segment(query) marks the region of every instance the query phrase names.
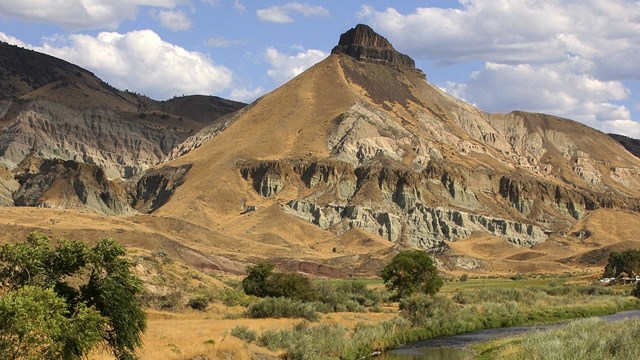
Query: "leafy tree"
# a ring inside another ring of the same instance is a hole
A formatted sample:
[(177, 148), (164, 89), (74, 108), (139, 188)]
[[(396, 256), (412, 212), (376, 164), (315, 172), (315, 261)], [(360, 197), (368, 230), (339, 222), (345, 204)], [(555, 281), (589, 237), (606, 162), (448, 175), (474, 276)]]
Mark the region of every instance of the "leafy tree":
[[(137, 297), (142, 290), (142, 282), (130, 272), (130, 263), (124, 258), (125, 249), (112, 239), (100, 239), (92, 249), (82, 242), (62, 240), (54, 249), (46, 235), (32, 232), (25, 243), (5, 245), (0, 248), (0, 286), (8, 291), (2, 298), (5, 309), (15, 309), (5, 313), (8, 322), (12, 317), (21, 318), (16, 299), (22, 299), (20, 303), (29, 304), (37, 312), (37, 306), (52, 307), (52, 313), (61, 316), (52, 316), (50, 324), (46, 322), (33, 322), (29, 331), (36, 334), (40, 331), (42, 336), (23, 338), (20, 334), (25, 332), (16, 327), (6, 329), (8, 337), (17, 336), (21, 339), (48, 339), (55, 345), (43, 346), (33, 344), (32, 349), (41, 353), (35, 358), (49, 358), (49, 353), (54, 352), (51, 358), (80, 359), (96, 344), (95, 337), (104, 342), (118, 359), (135, 359), (135, 349), (141, 345), (141, 333), (146, 329), (146, 318)], [(11, 347), (10, 358), (31, 358), (18, 356), (19, 348)], [(57, 325), (61, 325), (66, 336), (59, 337), (55, 331)], [(64, 311), (58, 309), (61, 303)], [(60, 353), (56, 348), (64, 349)]]
[(246, 294), (261, 297), (267, 297), (269, 292), (268, 284), (268, 280), (271, 276), (275, 267), (273, 264), (267, 262), (263, 262), (251, 267), (249, 267), (247, 271), (247, 276), (243, 279), (242, 284), (244, 290)]
[(283, 297), (307, 301), (316, 299), (316, 291), (311, 281), (306, 277), (300, 274), (274, 272), (274, 265), (268, 262), (264, 262), (252, 267), (248, 268), (248, 274), (241, 283), (246, 294), (262, 297)]
[(628, 250), (620, 253), (618, 252), (611, 252), (606, 266), (604, 272), (604, 277), (616, 277), (624, 273), (628, 274), (630, 276), (640, 275), (640, 250)]
[(305, 301), (314, 301), (317, 297), (316, 291), (310, 279), (300, 274), (294, 273), (273, 273), (267, 282), (268, 288), (268, 296), (275, 297), (283, 297)]
[(436, 294), (443, 284), (443, 281), (439, 275), (436, 267), (430, 255), (423, 251), (415, 250), (406, 250), (397, 254), (382, 270), (381, 275), (386, 287), (391, 291), (395, 291), (398, 298), (404, 298), (415, 293)]
[(0, 354), (1, 359), (78, 359), (101, 341), (104, 334), (104, 327), (106, 320), (98, 311), (80, 304), (74, 314), (70, 315), (68, 307), (63, 298), (59, 297), (52, 289), (45, 289), (35, 286), (27, 285), (0, 297)]

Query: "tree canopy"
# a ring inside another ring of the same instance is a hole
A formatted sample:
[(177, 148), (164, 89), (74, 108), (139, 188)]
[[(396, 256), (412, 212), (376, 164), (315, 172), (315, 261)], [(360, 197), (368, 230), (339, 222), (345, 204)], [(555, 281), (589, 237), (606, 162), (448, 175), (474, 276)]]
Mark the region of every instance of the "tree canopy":
[(246, 294), (261, 297), (283, 297), (305, 301), (314, 300), (317, 296), (316, 291), (311, 281), (306, 277), (300, 274), (294, 273), (286, 273), (274, 272), (275, 265), (267, 262), (263, 262), (248, 268), (247, 275), (242, 282), (243, 289)]
[(3, 358), (34, 359), (81, 359), (94, 347), (102, 343), (108, 347), (117, 359), (135, 359), (135, 349), (141, 345), (141, 335), (146, 327), (146, 317), (137, 298), (142, 289), (142, 282), (130, 272), (130, 263), (124, 258), (125, 249), (113, 239), (101, 239), (91, 248), (79, 241), (60, 240), (54, 248), (46, 235), (39, 233), (31, 233), (25, 242), (4, 245), (0, 249), (0, 321), (4, 326), (0, 327), (0, 353)]
[(443, 282), (431, 257), (428, 253), (418, 250), (406, 250), (398, 253), (382, 270), (381, 275), (386, 287), (391, 291), (395, 291), (398, 298), (404, 298), (415, 293), (436, 294), (442, 286)]
[(606, 266), (604, 272), (604, 277), (616, 277), (624, 273), (630, 276), (640, 275), (640, 250), (629, 250), (621, 252), (611, 252)]

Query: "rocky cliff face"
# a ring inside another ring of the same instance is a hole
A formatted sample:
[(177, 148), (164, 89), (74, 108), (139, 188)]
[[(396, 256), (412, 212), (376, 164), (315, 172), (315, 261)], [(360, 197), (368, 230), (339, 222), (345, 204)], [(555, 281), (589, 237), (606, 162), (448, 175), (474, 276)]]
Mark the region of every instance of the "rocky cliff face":
[(41, 157), (55, 159), (72, 160), (102, 167), (109, 178), (129, 177), (158, 163), (174, 147), (184, 139), (174, 132), (167, 132), (127, 118), (110, 109), (74, 110), (60, 104), (44, 100), (31, 100), (21, 105), (15, 104), (11, 110), (15, 113), (5, 121), (5, 126), (0, 129), (0, 162), (11, 168), (16, 167), (29, 153), (35, 153)]
[(362, 60), (377, 61), (404, 66), (411, 68), (415, 68), (415, 62), (410, 57), (395, 50), (389, 41), (385, 38), (376, 33), (368, 25), (358, 24), (358, 25), (341, 35), (337, 46), (332, 49), (332, 54), (344, 54)]
[(138, 180), (130, 183), (130, 195), (132, 199), (132, 205), (134, 209), (146, 213), (150, 213), (159, 208), (167, 202), (173, 194), (176, 188), (182, 184), (186, 175), (192, 166), (187, 165), (176, 167), (164, 167), (160, 169), (151, 169), (143, 173)]
[(605, 135), (569, 120), (546, 115), (521, 112), (505, 114), (487, 114), (432, 87), (393, 48), (388, 41), (365, 26), (360, 25), (342, 35), (334, 51), (347, 82), (356, 89), (358, 96), (351, 107), (329, 121), (325, 136), (329, 158), (277, 158), (269, 160), (242, 160), (237, 165), (239, 173), (261, 197), (274, 200), (287, 212), (334, 234), (343, 234), (354, 228), (364, 229), (392, 242), (429, 249), (439, 248), (445, 243), (484, 233), (501, 237), (512, 245), (527, 247), (542, 243), (552, 236), (562, 236), (571, 226), (591, 212), (601, 208), (640, 211), (640, 162)]
[(110, 215), (132, 213), (128, 197), (122, 188), (108, 179), (104, 171), (98, 166), (80, 163), (69, 160), (53, 160), (34, 157), (28, 157), (18, 167), (16, 178), (20, 186), (13, 194), (13, 201), (16, 206), (31, 206), (55, 208), (78, 208), (101, 212)]

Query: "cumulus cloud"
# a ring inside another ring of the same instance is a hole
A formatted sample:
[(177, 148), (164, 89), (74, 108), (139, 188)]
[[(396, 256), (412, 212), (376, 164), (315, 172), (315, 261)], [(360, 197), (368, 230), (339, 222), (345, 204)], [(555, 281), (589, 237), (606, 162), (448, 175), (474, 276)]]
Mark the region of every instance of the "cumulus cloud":
[(166, 28), (172, 31), (184, 31), (189, 30), (192, 24), (191, 20), (183, 11), (177, 10), (162, 10), (158, 12), (153, 12), (153, 16), (158, 19), (162, 27)]
[(262, 87), (257, 87), (253, 89), (241, 88), (237, 88), (232, 90), (229, 96), (230, 99), (237, 101), (248, 103), (252, 102), (258, 98), (266, 93), (265, 89)]
[(322, 6), (315, 6), (296, 2), (292, 2), (281, 6), (274, 6), (264, 9), (259, 9), (255, 12), (258, 18), (263, 21), (281, 24), (295, 22), (291, 14), (296, 13), (300, 14), (306, 17), (329, 16), (330, 12)]
[[(45, 42), (42, 46), (33, 46), (22, 43), (26, 47), (61, 58), (91, 70), (104, 80), (119, 88), (139, 92), (157, 99), (163, 99), (182, 94), (217, 94), (229, 88), (233, 78), (232, 72), (224, 66), (214, 64), (210, 58), (201, 53), (190, 51), (161, 39), (159, 35), (151, 30), (140, 30), (122, 34), (115, 32), (101, 32), (96, 36), (76, 34), (66, 37), (66, 45), (60, 45), (59, 39), (54, 43)], [(0, 39), (18, 40), (0, 32)]]
[[(636, 25), (640, 19), (640, 7), (637, 2), (626, 0), (576, 0), (540, 2), (532, 1), (512, 1), (490, 2), (475, 0), (461, 1), (462, 9), (418, 8), (411, 14), (403, 14), (392, 8), (380, 12), (369, 6), (363, 6), (358, 15), (391, 39), (395, 46), (417, 57), (444, 63), (473, 61), (478, 60), (508, 63), (531, 63), (563, 60), (567, 54), (574, 54), (591, 59), (607, 60), (626, 63), (625, 70), (631, 67), (629, 62), (640, 47), (640, 28)], [(640, 69), (636, 66), (631, 69), (635, 77), (640, 78)]]
[(637, 130), (638, 123), (631, 120), (629, 108), (621, 103), (628, 99), (630, 91), (622, 84), (623, 80), (640, 79), (640, 67), (636, 64), (640, 54), (640, 8), (637, 1), (625, 0), (510, 1), (490, 2), (475, 0), (461, 0), (459, 9), (420, 7), (409, 13), (402, 13), (392, 8), (381, 11), (369, 6), (362, 6), (357, 15), (390, 39), (396, 48), (413, 56), (443, 66), (464, 63), (484, 63), (485, 67), (469, 75), (469, 81), (443, 85), (446, 90), (488, 111), (507, 111), (518, 109), (549, 113), (578, 120), (601, 130), (614, 129), (629, 134)]
[(300, 51), (295, 55), (288, 55), (280, 52), (276, 49), (271, 47), (266, 50), (264, 55), (270, 66), (267, 73), (277, 84), (281, 84), (298, 75), (313, 65), (325, 58), (329, 54), (327, 54), (320, 50), (312, 49)]
[(72, 29), (108, 28), (115, 29), (122, 21), (135, 19), (139, 7), (144, 6), (164, 8), (174, 8), (182, 0), (22, 0), (18, 1), (12, 0), (0, 0), (0, 14), (29, 21), (53, 23)]
[(628, 97), (629, 91), (620, 81), (605, 81), (599, 80), (584, 72), (574, 70), (586, 65), (575, 65), (580, 59), (572, 59), (565, 62), (543, 65), (486, 63), (484, 69), (472, 73), (470, 79), (464, 83), (447, 83), (444, 87), (449, 93), (478, 105), (488, 111), (499, 112), (513, 110), (522, 110), (547, 113), (580, 121), (595, 128), (604, 129), (606, 122), (615, 121), (621, 124), (630, 119), (630, 112), (625, 106), (614, 103)]

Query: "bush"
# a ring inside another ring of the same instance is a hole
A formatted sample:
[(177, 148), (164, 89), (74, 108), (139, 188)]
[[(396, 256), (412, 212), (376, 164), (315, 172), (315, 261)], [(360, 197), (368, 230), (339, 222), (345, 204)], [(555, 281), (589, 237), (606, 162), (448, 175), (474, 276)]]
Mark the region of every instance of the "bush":
[(381, 275), (386, 287), (391, 291), (396, 291), (396, 296), (400, 298), (406, 297), (417, 292), (427, 294), (436, 294), (443, 285), (443, 280), (439, 275), (436, 267), (430, 255), (423, 251), (417, 250), (407, 250), (399, 253), (383, 269)]
[(160, 295), (144, 291), (141, 296), (141, 303), (146, 307), (153, 308), (161, 310), (170, 311), (176, 311), (183, 304), (182, 301), (183, 295), (181, 291), (176, 291), (168, 294)]
[(399, 305), (402, 317), (410, 321), (413, 326), (422, 326), (426, 324), (428, 320), (436, 316), (445, 316), (455, 310), (457, 308), (450, 299), (444, 296), (429, 296), (422, 294), (417, 294), (401, 300)]
[(366, 311), (366, 307), (371, 307), (378, 306), (382, 301), (387, 300), (389, 296), (377, 291), (369, 289), (365, 283), (361, 281), (354, 280), (333, 284), (326, 282), (321, 282), (316, 286), (316, 290), (318, 301), (324, 305), (317, 309), (322, 312), (342, 312), (346, 311), (357, 312), (362, 312)]
[(246, 326), (235, 326), (231, 331), (231, 335), (250, 343), (255, 341), (257, 339), (257, 335), (256, 331), (250, 329)]
[(246, 312), (246, 316), (250, 318), (303, 318), (312, 321), (317, 321), (319, 317), (313, 304), (301, 302), (301, 301), (284, 298), (264, 298), (250, 305)]
[(207, 308), (210, 301), (210, 298), (205, 295), (199, 295), (189, 299), (188, 306), (195, 310), (201, 311), (205, 311)]
[(308, 301), (313, 301), (316, 297), (316, 293), (312, 283), (309, 279), (300, 274), (292, 273), (280, 273), (274, 272), (274, 265), (270, 263), (265, 262), (249, 268), (247, 276), (243, 279), (242, 284), (244, 290), (246, 294), (261, 297), (283, 297)]
[(465, 282), (467, 281), (469, 277), (468, 274), (464, 273), (466, 274), (462, 274), (459, 279), (460, 282)]

